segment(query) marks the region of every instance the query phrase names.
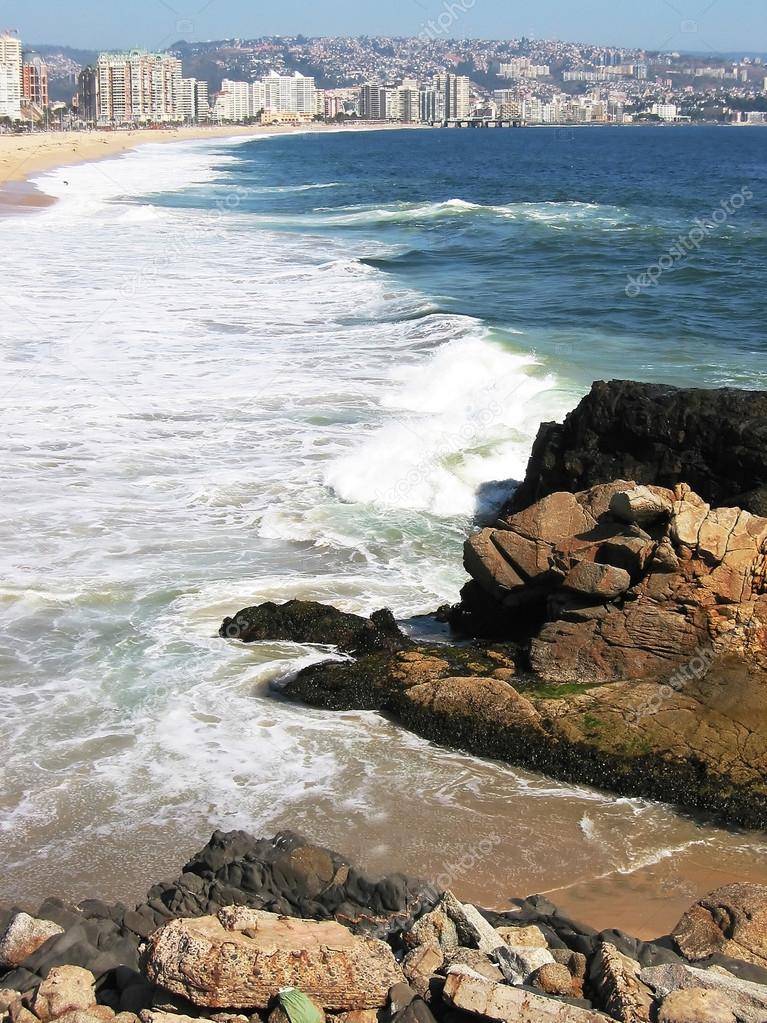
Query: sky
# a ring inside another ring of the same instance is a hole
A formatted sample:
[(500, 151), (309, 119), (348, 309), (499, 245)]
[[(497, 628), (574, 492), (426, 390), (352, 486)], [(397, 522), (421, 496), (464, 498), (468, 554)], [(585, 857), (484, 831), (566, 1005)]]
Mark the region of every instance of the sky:
[(26, 43), (55, 43), (84, 48), (133, 47), (160, 49), (180, 39), (198, 40), (269, 35), (356, 35), (361, 34), (418, 35), (432, 22), (448, 23), (448, 37), (514, 38), (522, 35), (657, 50), (767, 52), (767, 0), (581, 0), (526, 0), (372, 0), (100, 0), (0, 0), (0, 29), (17, 29)]

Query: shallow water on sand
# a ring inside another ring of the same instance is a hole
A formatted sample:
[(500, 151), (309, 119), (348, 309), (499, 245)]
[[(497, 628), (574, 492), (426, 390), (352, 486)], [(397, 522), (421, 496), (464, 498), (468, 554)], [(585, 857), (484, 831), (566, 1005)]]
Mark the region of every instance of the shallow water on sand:
[[(387, 605), (403, 618), (454, 600), (463, 581), (461, 546), (475, 514), (491, 507), (523, 473), (537, 425), (572, 408), (592, 378), (615, 373), (709, 383), (761, 384), (764, 362), (748, 318), (761, 300), (748, 279), (761, 244), (749, 212), (687, 274), (705, 275), (709, 261), (740, 267), (739, 322), (727, 303), (695, 309), (664, 293), (645, 315), (627, 307), (620, 275), (606, 278), (608, 261), (631, 252), (638, 266), (697, 207), (686, 193), (674, 214), (630, 204), (625, 153), (615, 151), (622, 178), (608, 203), (581, 150), (569, 153), (582, 184), (539, 181), (533, 152), (496, 153), (496, 170), (514, 156), (518, 177), (483, 185), (443, 133), (388, 133), (386, 148), (376, 135), (283, 138), (244, 144), (149, 147), (123, 158), (43, 176), (38, 185), (61, 200), (48, 210), (0, 221), (0, 235), (15, 257), (1, 283), (0, 361), (4, 380), (0, 550), (0, 733), (4, 752), (0, 793), (1, 901), (39, 902), (45, 895), (138, 899), (156, 878), (172, 876), (217, 826), (268, 835), (289, 826), (356, 859), (375, 873), (399, 869), (431, 878), (489, 906), (542, 891), (587, 920), (659, 934), (715, 879), (765, 879), (765, 837), (728, 832), (643, 801), (620, 799), (434, 747), (372, 713), (322, 714), (270, 697), (268, 683), (326, 653), (279, 643), (244, 648), (217, 638), (221, 618), (252, 602), (307, 597), (362, 613)], [(423, 146), (433, 148), (432, 182), (404, 173)], [(536, 147), (537, 134), (499, 133), (498, 146)], [(743, 173), (765, 173), (747, 145), (740, 157)], [(590, 303), (570, 291), (573, 276), (596, 289)], [(712, 297), (716, 285), (696, 279), (691, 290)]]

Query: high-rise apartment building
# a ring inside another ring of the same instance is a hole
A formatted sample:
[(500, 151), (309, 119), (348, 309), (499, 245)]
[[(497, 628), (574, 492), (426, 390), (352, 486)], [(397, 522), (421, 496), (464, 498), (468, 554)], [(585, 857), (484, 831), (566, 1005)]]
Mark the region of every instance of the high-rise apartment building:
[(196, 88), (197, 82), (195, 78), (182, 78), (180, 82), (178, 108), (179, 113), (184, 122), (189, 123), (197, 121), (197, 92)]
[(0, 118), (8, 118), (13, 121), (21, 119), (22, 79), (22, 45), (20, 40), (15, 36), (8, 34), (0, 34)]
[(364, 120), (387, 120), (387, 89), (379, 85), (364, 85), (360, 91), (359, 104), (359, 115)]
[(269, 112), (278, 113), (293, 113), (314, 116), (317, 112), (318, 107), (317, 92), (314, 78), (306, 77), (297, 73), (291, 76), (280, 75), (272, 71), (262, 82), (264, 93), (263, 109)]
[(196, 119), (199, 121), (206, 121), (210, 119), (211, 113), (209, 90), (209, 85), (207, 81), (195, 80), (195, 97)]
[(459, 76), (448, 74), (435, 76), (434, 87), (436, 94), (436, 120), (441, 121), (468, 118), (471, 109), (470, 88), (470, 79), (465, 76)]
[(168, 123), (184, 119), (180, 112), (182, 69), (180, 59), (166, 54), (132, 51), (128, 53), (104, 53), (99, 56), (95, 69), (96, 81), (95, 92), (96, 122), (105, 125), (137, 123)]
[(45, 109), (49, 103), (48, 70), (47, 64), (39, 54), (29, 53), (24, 56), (22, 71), (22, 97), (25, 103), (30, 103)]

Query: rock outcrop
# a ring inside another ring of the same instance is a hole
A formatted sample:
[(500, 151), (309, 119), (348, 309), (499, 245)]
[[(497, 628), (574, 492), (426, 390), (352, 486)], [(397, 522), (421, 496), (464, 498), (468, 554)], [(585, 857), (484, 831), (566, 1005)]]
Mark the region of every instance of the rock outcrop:
[(422, 736), (434, 741), (629, 795), (644, 795), (719, 814), (728, 820), (760, 828), (767, 826), (767, 521), (737, 509), (712, 509), (683, 483), (672, 490), (616, 480), (577, 494), (557, 493), (469, 538), (465, 560), (484, 602), (478, 612), (473, 602), (456, 610), (454, 621), (468, 630), (491, 603), (504, 641), (425, 646), (411, 645), (400, 651), (377, 650), (356, 659), (315, 664), (280, 684), (282, 695), (325, 709), (382, 709)]
[(357, 937), (339, 923), (293, 919), (242, 907), (230, 907), (213, 916), (174, 921), (163, 926), (151, 937), (143, 962), (149, 981), (206, 1009), (267, 1009), (279, 990), (298, 987), (325, 1010), (342, 1011), (382, 1008), (386, 1003), (389, 989), (404, 979), (388, 945), (376, 939)]
[(516, 513), (556, 491), (577, 492), (621, 478), (671, 488), (684, 481), (713, 506), (739, 506), (758, 515), (767, 515), (767, 392), (732, 389), (681, 389), (666, 385), (617, 380), (597, 383), (563, 424), (543, 423), (534, 445), (525, 480), (514, 495), (509, 510)]
[(713, 509), (683, 483), (670, 490), (621, 480), (578, 493), (559, 492), (467, 539), (464, 564), (474, 580), (455, 619), (459, 626), (482, 633), (482, 610), (478, 615), (473, 603), (474, 588), (483, 590), (483, 599), (497, 602), (492, 628), (517, 635), (517, 617), (522, 611), (533, 635), (529, 658), (534, 673), (546, 682), (566, 683), (588, 679), (595, 682), (658, 678), (694, 661), (734, 651), (759, 667), (767, 667), (767, 520), (736, 508)]

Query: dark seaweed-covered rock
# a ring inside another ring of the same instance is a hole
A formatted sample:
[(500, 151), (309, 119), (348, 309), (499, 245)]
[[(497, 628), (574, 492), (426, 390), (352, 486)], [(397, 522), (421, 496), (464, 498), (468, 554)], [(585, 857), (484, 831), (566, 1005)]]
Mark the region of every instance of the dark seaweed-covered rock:
[(226, 617), (218, 633), (223, 637), (250, 643), (261, 641), (287, 641), (309, 644), (331, 645), (346, 653), (358, 655), (380, 651), (392, 652), (406, 648), (411, 643), (402, 632), (388, 609), (378, 610), (369, 619), (342, 612), (331, 606), (309, 601), (294, 600), (281, 605), (270, 602), (241, 610), (232, 618)]
[(618, 478), (669, 487), (685, 481), (708, 502), (716, 506), (738, 506), (759, 515), (764, 514), (767, 473), (767, 392), (732, 389), (681, 389), (666, 385), (617, 380), (594, 383), (590, 392), (562, 424), (546, 423), (540, 427), (524, 481), (513, 496), (508, 512), (517, 512), (557, 491), (577, 492)]

